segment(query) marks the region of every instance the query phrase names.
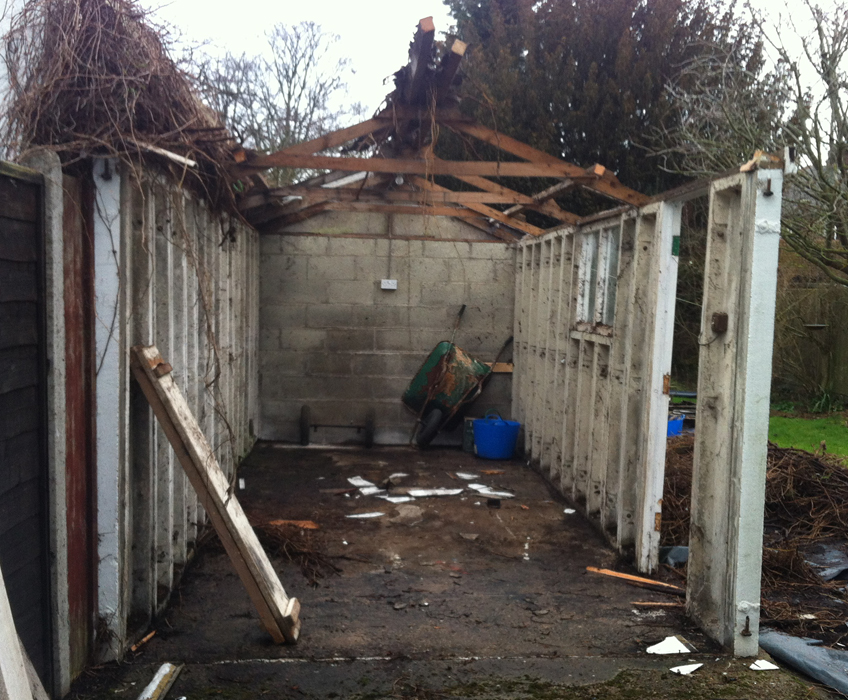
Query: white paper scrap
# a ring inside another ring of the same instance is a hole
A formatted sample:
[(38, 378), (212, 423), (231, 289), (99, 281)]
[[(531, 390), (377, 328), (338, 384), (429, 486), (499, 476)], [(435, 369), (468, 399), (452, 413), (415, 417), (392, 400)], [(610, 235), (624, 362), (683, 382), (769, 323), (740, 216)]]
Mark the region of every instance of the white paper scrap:
[(778, 666), (765, 660), (758, 660), (751, 664), (749, 668), (756, 671), (779, 670)]
[(462, 472), (455, 472), (456, 476), (461, 479), (466, 480), (472, 480), (476, 478), (476, 475), (474, 474)]
[(563, 512), (568, 515), (575, 514), (576, 512), (576, 510), (571, 508), (565, 508)]
[(388, 477), (391, 480), (400, 479), (404, 478), (408, 476), (408, 474), (404, 473), (394, 473)]
[(359, 489), (361, 494), (365, 496), (382, 494), (386, 493), (384, 489), (382, 489), (377, 486), (367, 486)]
[(407, 493), (410, 496), (418, 498), (433, 496), (451, 496), (460, 494), (464, 490), (461, 488), (457, 489), (441, 488), (435, 488), (431, 489), (409, 489)]
[(385, 500), (392, 503), (397, 504), (409, 502), (415, 500), (415, 499), (409, 496), (398, 496), (382, 495), (378, 495), (377, 497)]
[(475, 484), (470, 484), (469, 483), (468, 488), (478, 491), (484, 490), (489, 488), (489, 487), (483, 484), (473, 483)]
[(691, 653), (692, 649), (687, 646), (676, 636), (669, 636), (659, 643), (647, 648), (646, 652), (650, 654), (668, 654)]
[(351, 514), (346, 516), (347, 518), (356, 519), (365, 519), (381, 517), (385, 514), (381, 512), (370, 512), (368, 513)]
[(355, 476), (347, 479), (350, 484), (357, 487), (361, 487), (374, 486), (373, 483), (364, 479), (359, 476)]
[(670, 671), (677, 674), (682, 675), (688, 675), (692, 673), (704, 665), (701, 663), (697, 663), (695, 664), (684, 665), (680, 666), (671, 668)]
[(486, 489), (477, 491), (479, 495), (488, 497), (497, 498), (501, 498), (505, 499), (510, 498), (514, 498), (514, 494), (509, 492), (501, 491), (496, 491), (491, 489), (486, 488)]

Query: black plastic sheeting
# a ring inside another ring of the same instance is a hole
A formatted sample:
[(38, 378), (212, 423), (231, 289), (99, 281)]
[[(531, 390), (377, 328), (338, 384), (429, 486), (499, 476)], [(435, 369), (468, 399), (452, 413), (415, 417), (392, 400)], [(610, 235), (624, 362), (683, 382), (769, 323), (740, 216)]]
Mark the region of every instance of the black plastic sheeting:
[(823, 646), (821, 641), (797, 637), (772, 630), (760, 629), (759, 645), (772, 656), (792, 668), (844, 694), (848, 694), (848, 651), (842, 651)]

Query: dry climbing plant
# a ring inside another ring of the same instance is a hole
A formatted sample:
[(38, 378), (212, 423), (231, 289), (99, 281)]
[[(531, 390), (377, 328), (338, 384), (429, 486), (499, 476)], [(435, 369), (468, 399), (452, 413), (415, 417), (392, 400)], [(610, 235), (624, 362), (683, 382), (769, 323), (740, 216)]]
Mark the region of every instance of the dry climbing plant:
[(21, 156), (35, 149), (48, 148), (57, 152), (65, 164), (99, 154), (137, 161), (151, 152), (151, 147), (163, 149), (197, 162), (196, 167), (169, 163), (176, 176), (210, 202), (214, 210), (236, 212), (234, 197), (226, 172), (235, 143), (211, 110), (204, 106), (193, 91), (191, 78), (170, 58), (168, 31), (152, 23), (146, 11), (131, 0), (31, 0), (12, 18), (9, 32), (5, 35), (3, 59), (9, 75), (9, 93), (0, 135), (9, 155)]

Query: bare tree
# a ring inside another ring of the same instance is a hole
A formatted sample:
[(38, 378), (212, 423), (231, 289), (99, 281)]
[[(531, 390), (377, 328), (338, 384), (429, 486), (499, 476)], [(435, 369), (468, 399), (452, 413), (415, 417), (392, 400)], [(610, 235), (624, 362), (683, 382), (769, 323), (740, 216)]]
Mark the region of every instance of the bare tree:
[[(340, 37), (325, 32), (315, 22), (303, 22), (292, 26), (278, 24), (267, 34), (269, 59), (263, 55), (254, 56), (226, 54), (218, 58), (206, 56), (194, 60), (199, 88), (206, 102), (218, 112), (230, 130), (246, 147), (263, 152), (272, 152), (316, 137), (337, 128), (346, 117), (361, 115), (363, 109), (358, 103), (346, 108), (338, 104), (346, 91), (345, 74), (350, 68), (348, 59), (332, 60), (331, 55), (333, 46)], [(276, 184), (287, 184), (306, 174), (302, 171), (281, 168), (269, 173)]]
[(801, 31), (794, 23), (792, 36), (784, 36), (757, 17), (753, 22), (776, 58), (770, 71), (765, 69), (765, 64), (747, 61), (745, 55), (724, 54), (690, 65), (675, 84), (667, 86), (666, 95), (672, 108), (665, 128), (654, 134), (653, 152), (663, 158), (664, 167), (698, 177), (723, 172), (747, 160), (757, 148), (782, 153), (784, 145), (793, 148), (799, 172), (786, 178), (781, 235), (792, 250), (821, 270), (832, 281), (848, 286), (848, 4), (840, 1), (827, 11), (810, 0), (803, 0), (813, 31)]

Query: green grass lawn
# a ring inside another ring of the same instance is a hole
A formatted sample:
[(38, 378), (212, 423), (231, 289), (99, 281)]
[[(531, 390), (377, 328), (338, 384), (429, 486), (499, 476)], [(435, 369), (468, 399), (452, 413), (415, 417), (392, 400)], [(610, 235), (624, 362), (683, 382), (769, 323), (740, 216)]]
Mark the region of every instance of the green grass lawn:
[(781, 447), (792, 447), (813, 452), (819, 450), (821, 441), (825, 440), (827, 453), (842, 455), (848, 457), (848, 427), (846, 427), (846, 415), (842, 413), (822, 414), (818, 417), (800, 417), (781, 415), (773, 415), (770, 419), (769, 440)]

